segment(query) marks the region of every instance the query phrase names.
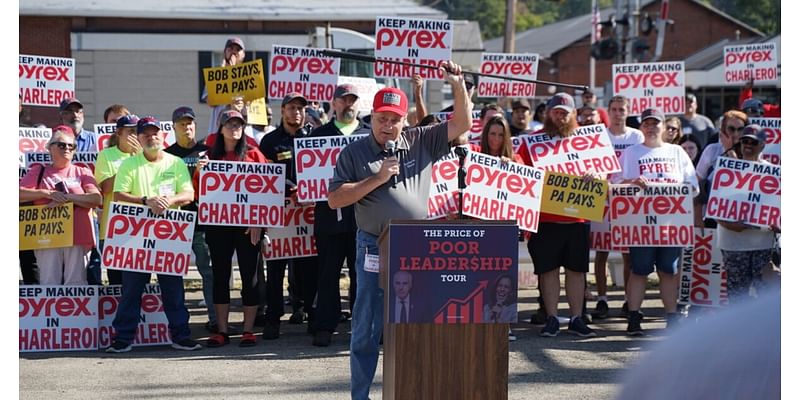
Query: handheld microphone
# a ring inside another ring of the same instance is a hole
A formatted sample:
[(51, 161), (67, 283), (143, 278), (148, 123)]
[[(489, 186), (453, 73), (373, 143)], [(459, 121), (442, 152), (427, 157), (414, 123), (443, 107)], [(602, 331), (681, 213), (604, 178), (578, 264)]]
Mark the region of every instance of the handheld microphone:
[[(385, 147), (389, 157), (391, 157), (395, 156), (396, 143), (392, 140), (388, 140), (385, 145)], [(397, 185), (398, 181), (398, 175), (393, 175), (392, 178), (392, 185), (393, 189)]]

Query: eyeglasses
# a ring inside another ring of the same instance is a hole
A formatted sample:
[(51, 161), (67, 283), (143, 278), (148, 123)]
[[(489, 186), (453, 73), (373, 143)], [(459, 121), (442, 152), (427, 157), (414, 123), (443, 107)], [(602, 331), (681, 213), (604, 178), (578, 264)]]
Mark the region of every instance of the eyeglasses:
[(229, 121), (225, 123), (224, 126), (230, 129), (238, 129), (243, 127), (243, 125), (241, 122), (237, 121)]
[(52, 145), (56, 145), (59, 149), (64, 150), (68, 150), (73, 151), (76, 149), (76, 145), (74, 144), (62, 142), (54, 142), (50, 144)]
[(678, 127), (672, 126), (667, 126), (666, 129), (668, 131), (677, 131), (679, 130)]
[(727, 126), (726, 129), (729, 132), (742, 132), (744, 129), (744, 127), (741, 127)]
[(750, 138), (743, 138), (739, 141), (744, 145), (752, 146), (756, 146), (760, 144), (760, 142), (754, 139)]

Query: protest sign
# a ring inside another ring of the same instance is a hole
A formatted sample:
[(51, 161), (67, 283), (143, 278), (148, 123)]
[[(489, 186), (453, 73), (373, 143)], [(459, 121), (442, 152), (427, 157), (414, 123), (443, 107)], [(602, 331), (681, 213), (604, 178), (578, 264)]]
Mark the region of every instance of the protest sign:
[[(98, 152), (103, 150), (109, 146), (110, 136), (116, 132), (116, 124), (112, 123), (107, 124), (94, 124), (94, 132), (98, 135), (97, 142)], [(164, 144), (163, 143), (165, 149), (176, 142), (173, 121), (160, 121), (160, 126), (165, 135)]]
[(447, 20), (435, 20), (408, 18), (384, 17), (377, 17), (376, 24), (375, 56), (377, 60), (373, 65), (375, 78), (402, 78), (411, 79), (416, 73), (426, 80), (445, 80), (439, 68), (425, 68), (381, 62), (382, 59), (437, 67), (441, 61), (452, 60), (453, 21)]
[(250, 101), (246, 106), (247, 110), (246, 118), (247, 116), (247, 124), (252, 125), (269, 125), (267, 111), (266, 107), (267, 107), (265, 98), (261, 98)]
[[(484, 74), (498, 75), (533, 80), (537, 79), (539, 54), (482, 53), (481, 60), (480, 72)], [(531, 83), (505, 80), (494, 78), (482, 77), (477, 86), (478, 97), (489, 97), (493, 98), (508, 97), (516, 97), (531, 98), (535, 97), (536, 83)]]
[(741, 222), (749, 225), (768, 228), (773, 225), (781, 227), (781, 167), (763, 163), (758, 163), (724, 157), (719, 157), (717, 160), (706, 210), (705, 218), (734, 222)]
[(545, 175), (542, 197), (541, 211), (552, 214), (595, 221), (602, 221), (608, 190), (608, 181), (597, 179), (586, 181), (581, 177), (549, 171)]
[[(141, 298), (141, 306), (138, 318), (138, 323), (132, 344), (133, 347), (160, 345), (172, 343), (169, 331), (169, 322), (164, 311), (159, 284), (147, 284), (144, 288)], [(116, 315), (122, 294), (122, 285), (112, 285), (110, 286), (99, 286), (97, 313), (98, 317), (98, 348), (105, 348), (111, 345), (113, 337), (116, 333), (112, 326), (113, 321)]]
[(288, 94), (295, 92), (302, 94), (309, 101), (332, 101), (335, 89), (337, 85), (341, 59), (328, 57), (322, 54), (323, 49), (277, 45), (273, 45), (270, 70), (269, 95), (269, 100), (281, 100)]
[(195, 212), (169, 209), (160, 215), (154, 214), (150, 208), (126, 203), (111, 202), (109, 213), (107, 225), (107, 235), (101, 257), (103, 268), (123, 270), (133, 272), (157, 273), (167, 275), (184, 276), (188, 273), (195, 222)]
[(265, 164), (250, 162), (233, 162), (212, 160), (199, 173), (199, 194), (198, 215), (199, 223), (205, 225), (238, 226), (269, 227), (284, 226), (283, 217), (283, 207), (285, 184), (284, 164), (273, 163)]
[[(481, 135), (483, 127), (482, 122), (480, 118), (480, 110), (472, 110), (471, 114), (472, 122), (469, 131), (469, 140), (477, 140), (479, 145)], [(441, 121), (447, 121), (452, 119), (453, 113), (451, 112), (438, 112), (432, 114), (435, 116)]]
[(546, 133), (534, 134), (522, 136), (523, 140), (534, 167), (541, 168), (545, 170), (581, 176), (590, 170), (599, 173), (610, 173), (622, 171), (604, 124), (578, 127), (571, 136), (564, 138), (558, 136), (552, 137)]
[(715, 230), (711, 229), (695, 228), (694, 233), (694, 246), (682, 248), (681, 261), (679, 303), (710, 307), (720, 307), (728, 304), (727, 287), (727, 271), (722, 267), (723, 259), (721, 252), (716, 245)]
[(69, 247), (73, 246), (73, 203), (65, 203), (51, 208), (47, 205), (29, 206), (19, 206), (19, 250), (25, 250)]
[(203, 75), (208, 94), (207, 103), (212, 106), (231, 104), (235, 97), (243, 97), (245, 102), (265, 97), (266, 95), (263, 65), (261, 58), (244, 63), (230, 66), (203, 68)]
[(374, 78), (369, 78), (345, 76), (339, 76), (338, 81), (338, 85), (346, 84), (350, 84), (354, 85), (358, 94), (358, 100), (356, 104), (356, 110), (363, 115), (371, 113), (373, 100), (375, 95), (379, 89), (379, 86)]
[(427, 202), (428, 210), (427, 219), (433, 219), (441, 218), (449, 215), (457, 215), (459, 211), (459, 201), (458, 178), (459, 160), (453, 148), (450, 152), (435, 162), (432, 167), (432, 179), (430, 187), (429, 196)]
[(389, 323), (425, 323), (448, 324), (483, 323), (508, 323), (517, 321), (518, 229), (513, 223), (499, 224), (486, 224), (476, 223), (471, 225), (442, 223), (438, 224), (391, 224), (390, 229), (390, 242), (389, 269), (386, 280), (388, 313), (387, 318)]
[(96, 286), (19, 286), (19, 352), (97, 350), (98, 315), (97, 311), (98, 299)]
[[(98, 153), (96, 152), (76, 152), (74, 155), (70, 164), (87, 168), (94, 172), (96, 162)], [(25, 154), (25, 165), (28, 170), (35, 165), (48, 166), (52, 161), (51, 156), (49, 152), (34, 152)]]
[(264, 247), (264, 259), (268, 260), (289, 259), (294, 258), (316, 256), (317, 252), (314, 231), (314, 204), (301, 205), (293, 203), (290, 199), (286, 199), (284, 207), (284, 220), (287, 226), (269, 229), (268, 233), (269, 241)]
[(35, 128), (19, 127), (19, 168), (26, 168), (25, 154), (31, 152), (48, 152), (47, 145), (52, 136), (52, 132), (50, 128)]
[(632, 247), (678, 247), (691, 246), (693, 242), (693, 221), (692, 186), (688, 184), (669, 185), (665, 184), (657, 184), (642, 188), (635, 185), (610, 185), (610, 216), (612, 243)]
[(678, 62), (641, 63), (631, 64), (616, 64), (612, 65), (613, 75), (613, 95), (622, 95), (628, 98), (631, 116), (640, 115), (643, 110), (650, 108), (660, 108), (664, 114), (683, 114), (685, 109), (685, 74), (684, 61)]
[(624, 253), (628, 253), (629, 251), (627, 247), (621, 246), (613, 242), (611, 234), (611, 225), (609, 219), (609, 207), (606, 199), (606, 203), (604, 207), (603, 217), (602, 221), (592, 221), (590, 225), (590, 250), (610, 252), (611, 251), (618, 251)]
[(776, 165), (781, 165), (781, 118), (748, 118), (749, 124), (757, 124), (763, 129), (767, 136), (766, 143), (762, 153), (762, 158)]
[(733, 85), (742, 85), (752, 80), (755, 84), (763, 82), (770, 83), (779, 81), (778, 68), (778, 54), (777, 47), (775, 42), (759, 43), (733, 45), (724, 47), (724, 59), (725, 83)]
[(34, 55), (21, 55), (19, 57), (19, 92), (23, 104), (36, 106), (59, 107), (62, 100), (75, 97), (75, 60), (71, 58), (65, 58)]
[(295, 165), (297, 181), (297, 200), (301, 202), (316, 201), (326, 201), (328, 196), (328, 187), (329, 181), (333, 176), (336, 163), (340, 152), (349, 144), (367, 136), (365, 133), (359, 135), (318, 137), (310, 138), (295, 138), (296, 161)]
[(519, 229), (536, 232), (538, 227), (542, 192), (544, 177), (544, 171), (521, 164), (510, 162), (501, 162), (500, 158), (474, 152), (469, 152), (465, 161), (466, 177), (466, 188), (463, 193), (463, 211), (465, 215), (487, 220), (513, 220), (518, 223)]

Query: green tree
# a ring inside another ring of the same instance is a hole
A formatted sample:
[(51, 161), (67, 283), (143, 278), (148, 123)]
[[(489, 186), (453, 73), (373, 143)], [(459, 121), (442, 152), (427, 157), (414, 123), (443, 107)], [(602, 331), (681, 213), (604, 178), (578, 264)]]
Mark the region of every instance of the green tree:
[(768, 35), (774, 35), (781, 32), (780, 21), (780, 0), (703, 0), (705, 3), (710, 4), (724, 12), (752, 26)]

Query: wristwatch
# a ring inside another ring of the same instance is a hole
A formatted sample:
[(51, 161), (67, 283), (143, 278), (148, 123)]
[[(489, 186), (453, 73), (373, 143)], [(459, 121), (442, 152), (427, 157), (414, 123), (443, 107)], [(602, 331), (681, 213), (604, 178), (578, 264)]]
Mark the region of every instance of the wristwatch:
[(148, 196), (143, 196), (141, 199), (142, 204), (145, 205), (146, 205), (146, 202), (148, 198), (146, 197)]

